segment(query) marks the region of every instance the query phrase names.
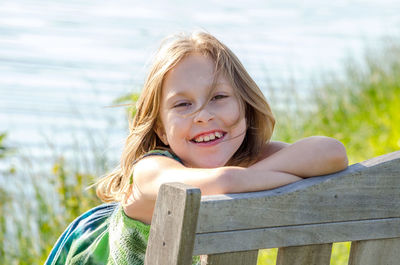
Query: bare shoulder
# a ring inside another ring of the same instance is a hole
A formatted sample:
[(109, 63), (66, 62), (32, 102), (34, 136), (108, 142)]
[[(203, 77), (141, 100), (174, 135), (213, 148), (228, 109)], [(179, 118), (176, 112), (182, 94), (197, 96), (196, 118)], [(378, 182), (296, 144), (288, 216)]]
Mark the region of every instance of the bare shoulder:
[(133, 184), (131, 188), (131, 192), (127, 199), (127, 203), (123, 206), (125, 212), (129, 217), (143, 222), (149, 224), (151, 223), (151, 218), (158, 189), (158, 184), (161, 173), (169, 168), (182, 166), (180, 163), (168, 157), (156, 155), (152, 155), (139, 160), (134, 166), (133, 171)]
[(136, 183), (140, 185), (144, 185), (147, 183), (149, 183), (155, 179), (164, 171), (173, 168), (180, 168), (184, 166), (177, 161), (171, 158), (165, 156), (155, 155), (151, 155), (153, 156), (148, 156), (140, 160), (135, 164), (133, 172), (133, 178)]
[(163, 172), (169, 169), (183, 167), (180, 163), (173, 159), (165, 156), (154, 155), (152, 156), (148, 156), (138, 161), (134, 166), (132, 175), (133, 179), (133, 184), (131, 188), (131, 191), (124, 206), (124, 210), (127, 215), (132, 218), (150, 224), (153, 209), (159, 186), (160, 178)]
[(258, 160), (262, 160), (268, 157), (284, 148), (289, 146), (290, 144), (284, 142), (278, 141), (270, 141), (264, 145), (261, 151), (261, 154)]

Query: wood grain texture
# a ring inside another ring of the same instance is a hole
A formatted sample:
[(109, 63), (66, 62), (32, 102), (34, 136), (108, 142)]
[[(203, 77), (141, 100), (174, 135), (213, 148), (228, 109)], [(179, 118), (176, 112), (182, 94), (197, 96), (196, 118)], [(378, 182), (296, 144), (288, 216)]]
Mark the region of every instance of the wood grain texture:
[(278, 252), (276, 265), (329, 265), (331, 256), (332, 244), (327, 244), (313, 245), (303, 246), (289, 247), (279, 248)]
[(260, 249), (282, 247), (328, 243), (360, 240), (390, 238), (400, 237), (400, 218), (388, 218), (386, 219), (372, 220), (354, 221), (335, 223), (275, 227), (273, 228), (253, 229), (212, 233), (198, 234), (196, 236), (194, 248), (194, 255), (222, 253), (227, 252)]
[(201, 258), (201, 265), (256, 265), (257, 263), (258, 254), (258, 250), (253, 250), (255, 251), (247, 251), (237, 252), (227, 253), (212, 255), (203, 255)]
[(373, 240), (352, 242), (349, 260), (349, 265), (396, 265), (400, 264), (400, 238), (395, 238), (391, 239)]
[(306, 224), (388, 218), (400, 216), (400, 151), (353, 165), (341, 172), (334, 174), (306, 179), (289, 185), (272, 190), (259, 192), (206, 196), (202, 198), (197, 229), (198, 234), (204, 233), (245, 229), (251, 229)]
[(159, 191), (152, 220), (145, 260), (145, 265), (187, 265), (191, 264), (192, 260), (194, 240), (201, 195), (200, 190), (181, 183), (170, 183), (162, 185)]
[(166, 184), (160, 189), (153, 218), (145, 264), (150, 265), (190, 265), (192, 255), (209, 255), (202, 257), (202, 265), (256, 264), (258, 249), (279, 247), (277, 265), (329, 264), (332, 242), (353, 241), (350, 261), (350, 265), (391, 264), (399, 264), (400, 234), (400, 151), (353, 165), (344, 171), (334, 174), (312, 178), (273, 190), (260, 192), (200, 197), (200, 190), (181, 184)]

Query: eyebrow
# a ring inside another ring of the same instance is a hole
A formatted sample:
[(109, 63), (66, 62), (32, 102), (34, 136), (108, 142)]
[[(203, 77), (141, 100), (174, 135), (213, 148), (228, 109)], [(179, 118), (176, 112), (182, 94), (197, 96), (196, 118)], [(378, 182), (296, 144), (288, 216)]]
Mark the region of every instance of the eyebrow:
[[(168, 93), (173, 95), (169, 97), (172, 97), (180, 95), (186, 96), (185, 95), (189, 93), (187, 91), (183, 89), (184, 90), (179, 91), (175, 93), (173, 92)], [(232, 86), (228, 83), (224, 82), (218, 82), (220, 83), (216, 83), (212, 86), (215, 88), (228, 86)], [(209, 85), (207, 89), (211, 92), (212, 87), (210, 86)], [(167, 96), (168, 98), (168, 94)]]
[[(177, 97), (189, 97), (190, 92), (189, 94), (186, 90), (180, 90), (182, 91), (175, 92), (171, 92), (166, 95), (166, 99), (165, 102), (168, 103), (172, 100)], [(231, 86), (232, 85), (226, 82), (219, 82), (214, 84), (214, 88), (229, 86)], [(211, 86), (208, 87), (209, 92), (211, 92)], [(234, 90), (233, 86), (232, 89), (233, 90)]]
[(185, 91), (180, 91), (178, 92), (171, 92), (166, 95), (166, 102), (168, 102), (175, 98), (176, 97), (187, 97), (188, 95), (189, 94)]

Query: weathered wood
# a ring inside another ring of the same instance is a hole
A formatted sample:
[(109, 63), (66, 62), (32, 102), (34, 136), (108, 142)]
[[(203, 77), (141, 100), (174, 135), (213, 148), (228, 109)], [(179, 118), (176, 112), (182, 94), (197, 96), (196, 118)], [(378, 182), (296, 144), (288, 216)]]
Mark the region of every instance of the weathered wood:
[(171, 184), (163, 185), (159, 193), (153, 218), (145, 264), (150, 265), (164, 264), (169, 265), (190, 265), (192, 255), (203, 255), (202, 265), (256, 264), (258, 249), (279, 247), (277, 265), (294, 264), (329, 264), (332, 242), (353, 241), (349, 265), (392, 264), (399, 264), (400, 246), (400, 151), (351, 166), (345, 171), (330, 175), (311, 178), (273, 190), (260, 192), (211, 196), (206, 196), (200, 199), (200, 190), (181, 184)]
[(258, 250), (255, 250), (251, 251), (247, 251), (237, 252), (227, 253), (212, 255), (203, 255), (201, 258), (201, 265), (256, 265), (257, 263), (258, 254)]
[(191, 264), (193, 250), (194, 240), (201, 195), (200, 190), (180, 183), (171, 183), (162, 185), (159, 191), (152, 220), (150, 234), (147, 247), (145, 261), (145, 265), (187, 265)]
[(349, 265), (396, 265), (400, 264), (400, 238), (392, 238), (394, 239), (373, 240), (352, 242), (349, 260)]
[(276, 265), (329, 265), (331, 256), (332, 244), (327, 244), (313, 245), (303, 246), (289, 247), (279, 248), (278, 252)]
[(350, 166), (347, 170), (334, 174), (311, 178), (269, 191), (256, 192), (250, 193), (204, 196), (201, 203), (197, 233), (206, 233), (210, 232), (292, 225), (347, 221), (396, 217), (400, 217), (400, 195), (399, 191), (400, 185), (400, 151)]
[(372, 220), (354, 221), (335, 223), (291, 226), (233, 231), (211, 233), (199, 234), (196, 235), (194, 250), (194, 255), (223, 253), (227, 252), (282, 247), (339, 242), (359, 240), (376, 239), (400, 237), (400, 218), (388, 218), (386, 219)]

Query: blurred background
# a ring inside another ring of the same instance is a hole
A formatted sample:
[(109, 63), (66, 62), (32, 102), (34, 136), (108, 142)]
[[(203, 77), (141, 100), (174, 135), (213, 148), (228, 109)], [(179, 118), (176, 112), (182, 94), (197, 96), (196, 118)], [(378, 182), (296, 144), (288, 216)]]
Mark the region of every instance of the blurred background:
[[(312, 0), (232, 1), (205, 0), (196, 2), (177, 0), (165, 1), (43, 0), (2, 0), (0, 4), (0, 264), (42, 264), (55, 241), (69, 222), (86, 210), (101, 203), (95, 198), (94, 189), (85, 188), (117, 165), (127, 131), (127, 108), (111, 106), (122, 103), (132, 103), (140, 92), (151, 58), (162, 39), (168, 35), (183, 31), (204, 30), (213, 34), (233, 50), (266, 95), (277, 118), (277, 124), (274, 139), (290, 142), (307, 136), (320, 134), (338, 138), (346, 145), (352, 163), (400, 149), (400, 43), (399, 39), (400, 13), (400, 2), (393, 0), (341, 0), (329, 2)], [(337, 244), (331, 264), (346, 264), (349, 244)], [(276, 251), (260, 251), (259, 264), (272, 264)]]

